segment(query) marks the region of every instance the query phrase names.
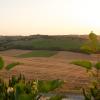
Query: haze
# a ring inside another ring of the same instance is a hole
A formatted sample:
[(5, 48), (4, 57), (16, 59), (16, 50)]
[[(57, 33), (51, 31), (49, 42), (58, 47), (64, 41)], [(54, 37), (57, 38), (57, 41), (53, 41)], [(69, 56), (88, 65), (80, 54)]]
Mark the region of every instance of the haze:
[(99, 13), (100, 7), (100, 0), (0, 0), (0, 35), (27, 35), (38, 34), (57, 35), (61, 35), (66, 34), (64, 35), (71, 34), (88, 34), (92, 29), (96, 34), (100, 34), (100, 11)]

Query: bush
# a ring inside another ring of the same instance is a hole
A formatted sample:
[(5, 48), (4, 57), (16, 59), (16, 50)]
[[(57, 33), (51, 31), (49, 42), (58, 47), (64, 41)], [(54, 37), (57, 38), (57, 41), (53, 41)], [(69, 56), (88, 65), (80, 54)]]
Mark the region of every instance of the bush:
[[(63, 82), (59, 80), (55, 80), (47, 81), (40, 80), (26, 81), (24, 76), (20, 74), (20, 76), (16, 77), (18, 76), (12, 76), (11, 80), (10, 78), (9, 80), (9, 84), (6, 83), (2, 80), (0, 80), (0, 100), (39, 100), (40, 97), (41, 99), (42, 94), (40, 94), (45, 92), (47, 93), (51, 91), (52, 91), (60, 86), (61, 86), (61, 85)], [(60, 99), (64, 97), (62, 97), (57, 96), (50, 99), (51, 100), (62, 100)], [(52, 99), (54, 98), (60, 98), (58, 99)]]

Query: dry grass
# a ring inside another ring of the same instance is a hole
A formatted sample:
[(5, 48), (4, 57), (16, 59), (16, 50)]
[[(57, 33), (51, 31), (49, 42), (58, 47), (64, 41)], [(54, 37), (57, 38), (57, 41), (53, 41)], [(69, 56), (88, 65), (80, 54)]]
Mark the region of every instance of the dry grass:
[(16, 75), (21, 73), (25, 75), (27, 79), (31, 80), (34, 79), (40, 79), (44, 80), (53, 79), (60, 79), (65, 81), (65, 86), (64, 84), (63, 89), (64, 91), (68, 89), (78, 89), (82, 86), (83, 86), (87, 83), (88, 77), (86, 73), (85, 69), (75, 65), (70, 64), (71, 61), (79, 59), (81, 60), (83, 59), (87, 59), (93, 61), (96, 59), (93, 56), (89, 55), (82, 54), (78, 53), (68, 52), (62, 51), (58, 52), (58, 54), (51, 57), (46, 58), (44, 57), (40, 57), (24, 58), (17, 58), (13, 56), (25, 53), (30, 52), (28, 49), (28, 51), (24, 50), (9, 50), (7, 51), (0, 52), (0, 55), (3, 56), (4, 60), (5, 60), (6, 64), (8, 64), (15, 61), (23, 63), (23, 65), (19, 65), (13, 68), (12, 70), (8, 71), (7, 72), (4, 68), (1, 72), (0, 70), (0, 76), (6, 79), (7, 79), (12, 75)]

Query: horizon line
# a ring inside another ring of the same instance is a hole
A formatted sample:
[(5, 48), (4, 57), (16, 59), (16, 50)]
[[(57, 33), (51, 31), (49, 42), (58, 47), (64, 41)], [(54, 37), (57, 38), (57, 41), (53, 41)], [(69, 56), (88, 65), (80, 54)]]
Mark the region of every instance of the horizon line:
[[(0, 37), (3, 36), (39, 36), (37, 35), (42, 36), (87, 36), (89, 34), (57, 34), (59, 35), (55, 34), (35, 34), (23, 35), (19, 35), (15, 34), (17, 35), (0, 35)], [(95, 34), (98, 35), (99, 37), (99, 34)]]

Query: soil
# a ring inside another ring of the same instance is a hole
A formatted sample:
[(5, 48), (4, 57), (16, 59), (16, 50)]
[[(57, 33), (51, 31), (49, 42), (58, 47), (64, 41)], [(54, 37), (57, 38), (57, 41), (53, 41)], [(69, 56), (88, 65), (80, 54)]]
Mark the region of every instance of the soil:
[(77, 90), (86, 85), (87, 85), (88, 81), (88, 74), (87, 74), (85, 69), (79, 66), (77, 66), (69, 63), (72, 62), (74, 60), (88, 60), (95, 61), (96, 59), (96, 57), (94, 56), (78, 53), (71, 52), (65, 51), (60, 51), (55, 55), (51, 57), (37, 57), (25, 58), (21, 58), (15, 57), (15, 56), (26, 53), (30, 52), (30, 50), (15, 50), (15, 49), (13, 50), (1, 51), (0, 54), (0, 56), (2, 56), (5, 62), (5, 66), (10, 63), (15, 62), (21, 62), (22, 64), (15, 67), (9, 71), (6, 71), (4, 67), (4, 69), (0, 71), (0, 77), (1, 77), (6, 80), (8, 80), (11, 75), (19, 75), (20, 73), (25, 75), (26, 79), (29, 80), (37, 79), (42, 80), (48, 80), (59, 79), (64, 80), (64, 84), (65, 83), (60, 90), (61, 91), (65, 91), (70, 90), (77, 89)]

